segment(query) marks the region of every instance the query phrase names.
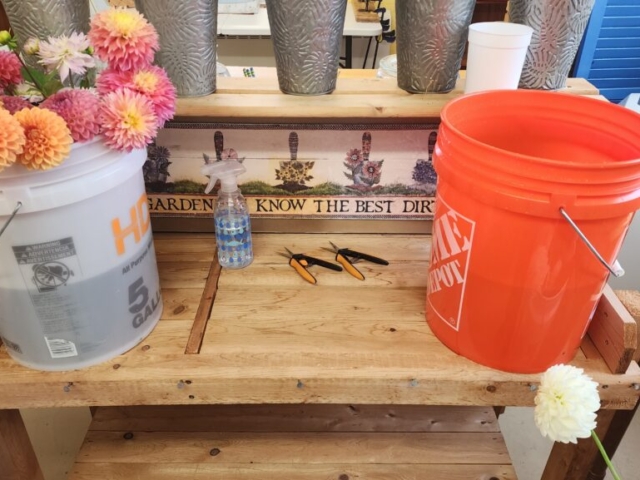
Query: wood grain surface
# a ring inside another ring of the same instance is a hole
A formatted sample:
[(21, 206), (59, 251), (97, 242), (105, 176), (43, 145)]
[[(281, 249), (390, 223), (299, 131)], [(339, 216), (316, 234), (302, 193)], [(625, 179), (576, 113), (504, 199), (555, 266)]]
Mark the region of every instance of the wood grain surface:
[[(445, 94), (410, 94), (398, 88), (395, 78), (376, 78), (376, 70), (339, 70), (336, 90), (330, 95), (311, 97), (301, 97), (281, 94), (276, 77), (248, 78), (218, 78), (216, 94), (204, 97), (178, 99), (176, 121), (240, 121), (245, 124), (254, 121), (264, 122), (275, 121), (279, 123), (286, 121), (309, 122), (313, 123), (331, 121), (355, 123), (364, 121), (382, 123), (391, 121), (398, 122), (437, 121), (445, 104), (464, 93), (465, 71), (462, 72), (454, 90)], [(564, 92), (580, 95), (597, 96), (600, 91), (584, 79), (569, 79)]]
[(467, 407), (402, 405), (398, 406), (358, 405), (197, 405), (193, 406), (159, 406), (99, 408), (93, 420), (92, 429), (98, 431), (198, 432), (207, 431), (230, 432), (371, 432), (500, 432), (499, 425), (491, 407), (471, 408)]
[(0, 410), (0, 477), (4, 480), (44, 480), (44, 478), (29, 439), (21, 416), (19, 410)]
[[(127, 353), (95, 367), (71, 372), (38, 372), (19, 366), (0, 348), (0, 408), (110, 405), (309, 404), (475, 405), (480, 406), (509, 405), (532, 406), (535, 394), (530, 387), (539, 381), (539, 375), (519, 375), (492, 370), (450, 352), (431, 332), (424, 318), (427, 268), (431, 241), (429, 236), (409, 235), (326, 235), (266, 234), (254, 235), (255, 263), (241, 271), (222, 270), (219, 287), (199, 355), (184, 355), (209, 272), (215, 248), (212, 235), (158, 234), (155, 241), (164, 294), (163, 318), (148, 338)], [(390, 266), (359, 263), (368, 280), (361, 282), (347, 274), (311, 267), (319, 282), (315, 287), (304, 282), (279, 254), (285, 248), (332, 261), (333, 254), (321, 249), (331, 242), (390, 260)], [(613, 374), (593, 342), (587, 337), (572, 363), (580, 367), (606, 388), (601, 390), (603, 409), (633, 409), (640, 393), (631, 386), (640, 382), (638, 365), (624, 374)], [(622, 322), (615, 314), (607, 321)]]
[(496, 417), (491, 408), (422, 407), (410, 406), (399, 407), (350, 405), (241, 405), (231, 406), (99, 408), (71, 473), (71, 480), (120, 480), (137, 478), (182, 479), (219, 478), (230, 479), (332, 479), (345, 480), (349, 478), (423, 480), (477, 478), (511, 480), (516, 478)]
[[(607, 364), (613, 373), (624, 373), (635, 358), (638, 344), (637, 322), (610, 287), (606, 285), (604, 293), (597, 307), (591, 322), (588, 333)], [(617, 318), (621, 321), (609, 321), (610, 318)]]
[(384, 465), (337, 465), (333, 464), (311, 465), (293, 465), (281, 464), (277, 465), (259, 464), (250, 465), (246, 464), (221, 466), (208, 464), (150, 464), (78, 463), (74, 467), (70, 480), (130, 480), (134, 479), (175, 480), (209, 480), (213, 479), (236, 480), (305, 480), (332, 479), (343, 480), (356, 479), (379, 480), (458, 480), (481, 479), (516, 480), (515, 471), (511, 465), (471, 465), (421, 464), (404, 465), (400, 464)]

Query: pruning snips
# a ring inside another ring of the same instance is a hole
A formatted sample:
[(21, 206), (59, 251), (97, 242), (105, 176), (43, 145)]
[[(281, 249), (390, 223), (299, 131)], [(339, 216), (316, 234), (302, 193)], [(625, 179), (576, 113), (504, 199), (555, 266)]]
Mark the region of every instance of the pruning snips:
[(319, 259), (302, 254), (295, 254), (285, 247), (287, 254), (281, 253), (279, 254), (288, 258), (289, 258), (289, 265), (296, 270), (297, 273), (305, 280), (313, 285), (317, 284), (316, 278), (308, 271), (308, 267), (316, 265), (335, 271), (340, 272), (343, 270), (341, 266)]
[(383, 259), (346, 248), (340, 248), (331, 242), (333, 249), (325, 248), (325, 250), (330, 251), (336, 254), (335, 260), (342, 265), (346, 271), (354, 277), (360, 280), (365, 280), (365, 276), (353, 265), (359, 261), (366, 261), (380, 265), (389, 265), (389, 262)]

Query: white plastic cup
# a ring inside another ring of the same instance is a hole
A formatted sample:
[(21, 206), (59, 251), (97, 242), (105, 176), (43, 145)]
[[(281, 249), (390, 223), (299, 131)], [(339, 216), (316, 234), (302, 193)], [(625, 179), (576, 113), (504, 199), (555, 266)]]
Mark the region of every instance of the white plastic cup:
[(470, 93), (479, 91), (503, 89), (517, 89), (522, 71), (527, 51), (532, 37), (533, 29), (525, 25), (503, 22), (483, 22), (469, 25), (469, 46), (467, 60), (467, 71), (465, 93)]

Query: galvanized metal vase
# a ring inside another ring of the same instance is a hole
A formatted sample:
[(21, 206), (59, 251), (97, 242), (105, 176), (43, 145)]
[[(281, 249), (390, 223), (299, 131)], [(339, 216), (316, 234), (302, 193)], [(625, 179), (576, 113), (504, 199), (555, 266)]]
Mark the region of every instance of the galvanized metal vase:
[(69, 35), (74, 32), (88, 33), (90, 24), (90, 0), (0, 0), (6, 12), (13, 31), (17, 38), (18, 43), (21, 47), (28, 39), (33, 37), (43, 39), (52, 36)]
[(448, 92), (455, 87), (468, 34), (468, 30), (474, 10), (476, 0), (396, 0), (397, 51), (397, 70), (398, 86), (404, 90), (413, 93), (438, 92)]
[(205, 96), (216, 91), (216, 60), (217, 14), (218, 0), (136, 0), (136, 8), (152, 23), (159, 33), (161, 48), (156, 57), (157, 63), (164, 67), (176, 88), (179, 97)]
[(339, 57), (346, 12), (347, 0), (267, 0), (266, 2), (280, 88), (283, 93), (298, 95), (319, 95), (331, 93), (335, 89), (339, 64)]
[(521, 88), (553, 90), (564, 88), (572, 65), (578, 50), (596, 0), (511, 0), (510, 13), (511, 22), (527, 25), (534, 29), (531, 43), (527, 53), (520, 81)]

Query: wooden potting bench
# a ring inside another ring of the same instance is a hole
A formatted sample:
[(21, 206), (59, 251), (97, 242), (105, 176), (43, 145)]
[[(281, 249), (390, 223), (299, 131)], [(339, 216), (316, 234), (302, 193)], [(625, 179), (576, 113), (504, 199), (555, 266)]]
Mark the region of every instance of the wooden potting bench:
[[(451, 352), (429, 331), (424, 315), (430, 236), (423, 234), (329, 233), (262, 233), (254, 235), (255, 262), (250, 268), (238, 271), (221, 270), (216, 261), (213, 235), (200, 233), (155, 233), (164, 304), (163, 318), (150, 336), (128, 353), (89, 369), (59, 373), (36, 372), (17, 365), (0, 349), (0, 475), (3, 480), (31, 480), (43, 478), (17, 409), (32, 407), (99, 407), (70, 476), (71, 480), (130, 480), (278, 479), (516, 479), (493, 407), (532, 406), (540, 376), (505, 373), (483, 367)], [(220, 93), (207, 99), (182, 101), (178, 115), (182, 118), (227, 120), (272, 119), (296, 115), (296, 122), (322, 118), (403, 120), (433, 116), (452, 94), (411, 96), (373, 78), (357, 79), (342, 78), (335, 95), (301, 100), (276, 93), (274, 82), (220, 81)], [(636, 322), (628, 310), (640, 315), (636, 293), (605, 291), (589, 331), (572, 364), (581, 367), (599, 383), (602, 406), (597, 429), (604, 436), (617, 412), (635, 409), (640, 393)], [(319, 286), (307, 285), (278, 254), (285, 247), (319, 257), (329, 241), (388, 258), (390, 266), (361, 265), (367, 281), (363, 283), (344, 273), (316, 270)], [(575, 446), (557, 446), (551, 454), (544, 479), (583, 479), (597, 453), (590, 439)], [(574, 80), (572, 88), (584, 94), (598, 94), (587, 84)]]

